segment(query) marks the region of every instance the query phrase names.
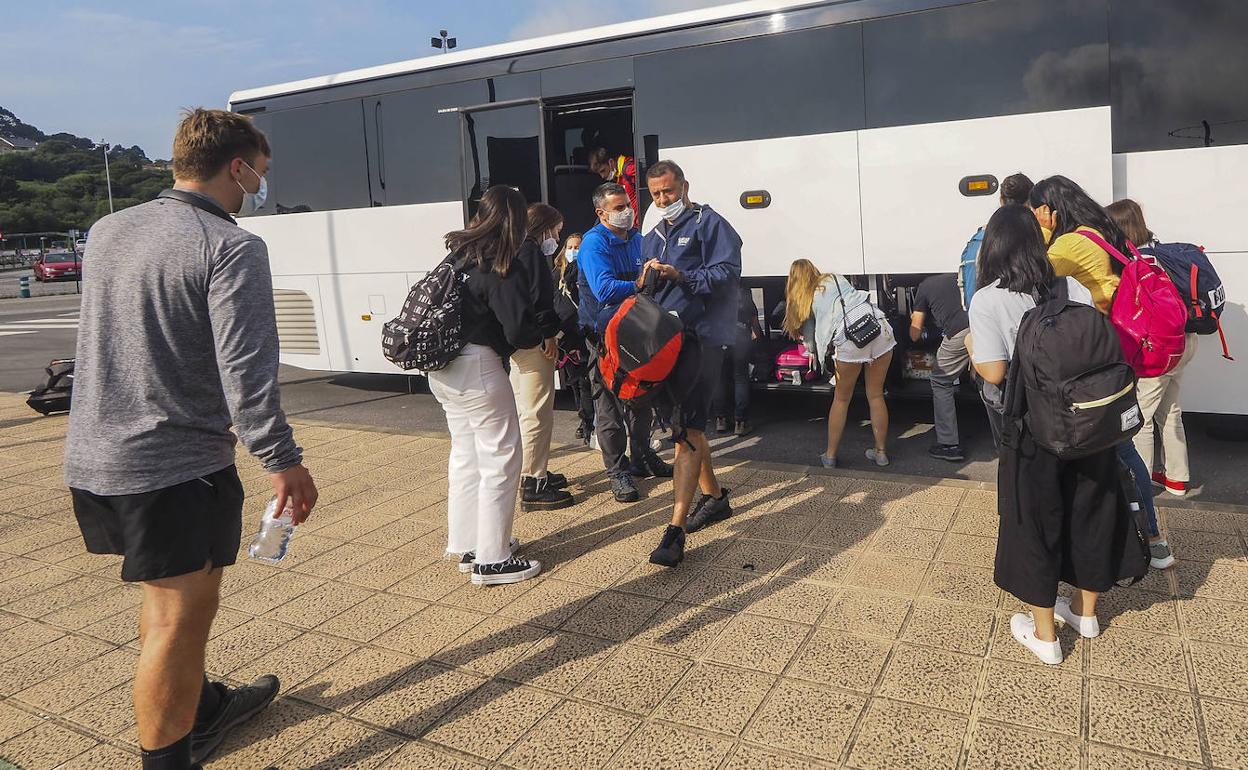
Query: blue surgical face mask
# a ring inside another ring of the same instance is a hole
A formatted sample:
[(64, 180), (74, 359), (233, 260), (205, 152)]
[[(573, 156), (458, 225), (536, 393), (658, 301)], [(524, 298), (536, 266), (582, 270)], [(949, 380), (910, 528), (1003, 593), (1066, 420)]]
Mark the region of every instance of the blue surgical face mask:
[(242, 216), (250, 216), (263, 206), (267, 198), (267, 180), (256, 172), (250, 165), (245, 162), (243, 163), (259, 180), (258, 190), (254, 193), (247, 191), (238, 180), (235, 180), (244, 194), (237, 215)]
[(565, 255), (568, 262), (575, 262), (576, 260), (579, 249), (577, 248), (567, 248), (565, 251)]

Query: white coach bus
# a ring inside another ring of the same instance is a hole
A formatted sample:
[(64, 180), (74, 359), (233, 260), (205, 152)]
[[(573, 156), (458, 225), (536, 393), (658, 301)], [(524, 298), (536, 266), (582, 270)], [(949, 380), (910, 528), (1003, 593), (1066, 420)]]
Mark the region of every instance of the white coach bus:
[[(269, 243), (285, 363), (321, 371), (398, 372), (381, 356), (380, 325), (397, 313), (410, 285), (442, 258), (441, 235), (463, 225), (485, 188), (505, 182), (565, 213), (565, 234), (592, 226), (591, 191), (601, 182), (587, 167), (587, 153), (594, 145), (637, 157), (640, 172), (662, 157), (678, 161), (691, 181), (691, 197), (722, 212), (744, 238), (744, 277), (767, 313), (781, 300), (789, 263), (802, 256), (871, 288), (902, 327), (914, 286), (927, 274), (954, 271), (967, 238), (993, 213), (998, 179), (1020, 170), (1036, 180), (1056, 172), (1072, 177), (1103, 204), (1128, 195), (1143, 204), (1150, 225), (1162, 238), (1203, 244), (1228, 288), (1224, 328), (1240, 362), (1223, 361), (1215, 339), (1206, 337), (1184, 385), (1183, 402), (1189, 411), (1248, 413), (1245, 361), (1248, 357), (1248, 227), (1243, 226), (1248, 175), (1248, 0), (755, 0), (657, 18), (436, 56), (233, 93), (230, 108), (251, 116), (270, 138), (275, 151), (266, 206), (243, 223)], [(903, 390), (920, 356), (899, 355), (893, 386)]]

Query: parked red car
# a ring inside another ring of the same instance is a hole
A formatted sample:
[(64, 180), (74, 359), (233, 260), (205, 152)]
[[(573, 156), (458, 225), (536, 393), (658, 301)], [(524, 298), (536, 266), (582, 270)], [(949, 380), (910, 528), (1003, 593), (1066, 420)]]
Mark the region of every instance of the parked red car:
[(80, 280), (82, 257), (68, 251), (62, 253), (49, 253), (34, 264), (34, 272), (36, 280), (43, 282), (61, 280)]

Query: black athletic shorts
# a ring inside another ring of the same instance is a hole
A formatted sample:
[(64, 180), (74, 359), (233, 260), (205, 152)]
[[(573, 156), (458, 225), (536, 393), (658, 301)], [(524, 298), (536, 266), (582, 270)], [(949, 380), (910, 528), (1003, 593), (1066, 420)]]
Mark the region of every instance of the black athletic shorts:
[(681, 423), (686, 430), (695, 430), (705, 433), (710, 415), (711, 407), (718, 381), (721, 376), (725, 352), (724, 345), (703, 345), (701, 349), (700, 368), (697, 382), (680, 405)]
[(235, 465), (168, 488), (131, 495), (101, 496), (81, 489), (71, 488), (74, 511), (87, 549), (90, 553), (123, 555), (122, 580), (130, 582), (141, 582), (187, 574), (203, 569), (210, 561), (214, 569), (234, 564), (240, 546), (244, 492)]

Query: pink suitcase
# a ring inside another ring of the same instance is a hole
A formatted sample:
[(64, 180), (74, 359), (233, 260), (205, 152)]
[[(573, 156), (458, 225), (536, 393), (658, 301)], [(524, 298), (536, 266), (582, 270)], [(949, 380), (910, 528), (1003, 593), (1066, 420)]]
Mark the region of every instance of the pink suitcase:
[(804, 344), (799, 344), (798, 346), (784, 350), (777, 355), (776, 361), (775, 374), (777, 381), (786, 382), (800, 385), (804, 381), (814, 380), (818, 375), (810, 361)]

